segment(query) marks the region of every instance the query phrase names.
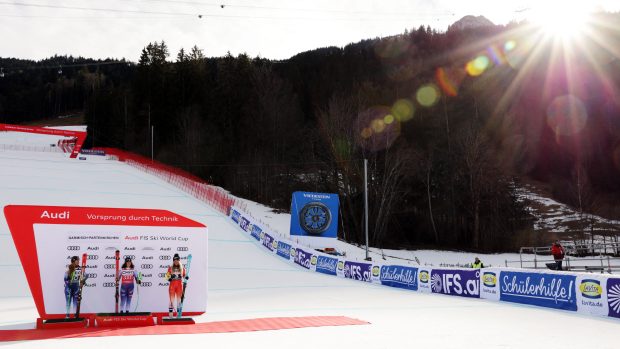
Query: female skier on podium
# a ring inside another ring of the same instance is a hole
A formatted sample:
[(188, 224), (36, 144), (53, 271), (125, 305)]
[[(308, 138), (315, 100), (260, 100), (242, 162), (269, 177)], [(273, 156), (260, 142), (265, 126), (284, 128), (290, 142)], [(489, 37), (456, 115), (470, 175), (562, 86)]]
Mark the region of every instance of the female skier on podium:
[(184, 266), (180, 262), (180, 258), (179, 254), (175, 254), (173, 258), (173, 264), (169, 266), (166, 274), (166, 278), (169, 283), (169, 317), (173, 318), (174, 307), (176, 303), (177, 315), (179, 310), (179, 305), (181, 298), (183, 287), (183, 283), (182, 285), (183, 278), (186, 278), (186, 271)]
[(79, 290), (79, 286), (81, 278), (81, 268), (79, 265), (79, 256), (73, 256), (67, 270), (64, 275), (64, 290), (66, 302), (66, 319), (70, 316), (71, 305), (72, 303), (75, 310), (77, 307), (77, 301)]
[(119, 274), (120, 287), (121, 305), (121, 313), (129, 313), (129, 311), (134, 289), (134, 281), (140, 285), (141, 283), (140, 276), (138, 272), (134, 270), (134, 266), (131, 257), (126, 257)]

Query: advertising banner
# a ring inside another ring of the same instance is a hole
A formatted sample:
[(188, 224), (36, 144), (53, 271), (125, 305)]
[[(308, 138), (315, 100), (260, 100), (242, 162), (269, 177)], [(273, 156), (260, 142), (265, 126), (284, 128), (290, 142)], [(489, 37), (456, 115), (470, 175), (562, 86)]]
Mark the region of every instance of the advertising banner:
[(347, 278), (356, 280), (360, 281), (369, 282), (371, 281), (371, 272), (372, 264), (346, 261), (344, 263), (344, 277)]
[(431, 293), (431, 286), (430, 279), (431, 269), (429, 268), (419, 268), (418, 271), (418, 291), (420, 292), (427, 293)]
[(417, 291), (418, 287), (418, 269), (413, 267), (409, 267), (394, 265), (387, 265), (381, 267), (380, 272), (380, 281), (382, 285), (394, 287), (407, 289)]
[(440, 293), (448, 295), (467, 297), (478, 298), (480, 297), (480, 269), (469, 270), (457, 269), (432, 269), (431, 274), (431, 288), (433, 293)]
[(480, 298), (494, 300), (499, 302), (500, 296), (498, 278), (500, 270), (493, 268), (485, 268), (481, 269), (480, 292)]
[(251, 228), (251, 235), (255, 240), (260, 241), (260, 237), (262, 230), (260, 227), (255, 224), (253, 224)]
[(607, 278), (607, 284), (606, 288), (607, 292), (608, 306), (609, 310), (608, 315), (612, 317), (620, 318), (620, 279), (616, 278)]
[(311, 269), (311, 261), (312, 253), (307, 252), (300, 248), (292, 249), (293, 250), (295, 250), (295, 255), (294, 262), (299, 265), (307, 269)]
[(605, 290), (607, 283), (607, 279), (605, 276), (589, 275), (584, 275), (582, 274), (577, 276), (576, 283), (576, 289), (577, 311), (591, 315), (604, 316), (608, 316), (608, 304)]
[(338, 214), (339, 199), (337, 194), (300, 192), (294, 192), (292, 196), (290, 236), (304, 236), (322, 238), (337, 238)]
[[(67, 285), (63, 282), (69, 274), (72, 257), (88, 256), (84, 274), (86, 278), (82, 293), (81, 313), (86, 314), (115, 311), (116, 275), (116, 251), (119, 251), (120, 265), (119, 275), (123, 275), (123, 287), (134, 287), (134, 295), (127, 308), (131, 312), (167, 313), (169, 286), (165, 276), (175, 254), (179, 254), (182, 264), (186, 264), (188, 255), (192, 255), (191, 274), (184, 307), (189, 315), (203, 313), (206, 309), (207, 279), (207, 230), (204, 225), (168, 211), (157, 210), (73, 207), (29, 206), (6, 206), (4, 211), (31, 290), (41, 318), (64, 317), (67, 311)], [(131, 259), (132, 268), (121, 269), (126, 259)], [(134, 277), (141, 277), (140, 285), (127, 274), (132, 271)]]
[(569, 275), (557, 273), (535, 273), (511, 271), (502, 271), (500, 274), (500, 300), (512, 302), (573, 311), (577, 310), (576, 296), (575, 287), (576, 279), (575, 275)]
[(281, 241), (277, 241), (277, 249), (276, 254), (288, 260), (290, 257), (291, 249), (291, 245)]
[(275, 240), (274, 239), (272, 236), (264, 232), (263, 232), (261, 236), (262, 243), (264, 247), (268, 248), (270, 251), (274, 251), (274, 248), (273, 244)]
[(338, 259), (320, 255), (317, 257), (316, 270), (316, 271), (324, 274), (333, 275), (337, 275), (336, 269), (337, 270)]

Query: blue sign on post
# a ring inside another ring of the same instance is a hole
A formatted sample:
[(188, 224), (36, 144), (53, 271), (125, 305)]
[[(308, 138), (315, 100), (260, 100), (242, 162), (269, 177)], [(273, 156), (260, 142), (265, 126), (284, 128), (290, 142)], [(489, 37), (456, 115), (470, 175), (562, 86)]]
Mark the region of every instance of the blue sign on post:
[(576, 275), (565, 275), (555, 274), (502, 271), (500, 275), (500, 300), (518, 303), (575, 311), (577, 310), (575, 286), (576, 279)]
[(307, 236), (327, 238), (336, 238), (337, 236), (339, 199), (337, 194), (302, 192), (294, 192), (292, 197), (290, 234), (298, 236)]

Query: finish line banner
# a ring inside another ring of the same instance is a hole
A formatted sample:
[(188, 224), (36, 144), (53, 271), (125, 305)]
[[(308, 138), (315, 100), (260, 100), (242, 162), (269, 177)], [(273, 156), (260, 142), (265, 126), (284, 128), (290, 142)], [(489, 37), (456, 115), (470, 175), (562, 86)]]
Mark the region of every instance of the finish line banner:
[[(42, 318), (64, 317), (67, 310), (67, 298), (63, 278), (67, 272), (72, 256), (77, 256), (81, 261), (83, 253), (87, 255), (85, 274), (86, 280), (82, 290), (81, 313), (85, 315), (103, 312), (110, 313), (116, 310), (116, 251), (119, 251), (119, 264), (121, 268), (126, 258), (132, 259), (134, 275), (141, 277), (141, 285), (134, 281), (123, 287), (134, 289), (128, 308), (130, 312), (151, 312), (155, 314), (167, 314), (169, 298), (169, 283), (165, 277), (174, 255), (179, 254), (182, 265), (187, 265), (187, 257), (191, 254), (190, 278), (187, 284), (183, 310), (186, 315), (197, 315), (206, 312), (207, 284), (207, 229), (204, 225), (168, 211), (160, 210), (38, 206), (6, 206), (4, 212), (38, 311)], [(124, 288), (119, 288), (122, 296)]]

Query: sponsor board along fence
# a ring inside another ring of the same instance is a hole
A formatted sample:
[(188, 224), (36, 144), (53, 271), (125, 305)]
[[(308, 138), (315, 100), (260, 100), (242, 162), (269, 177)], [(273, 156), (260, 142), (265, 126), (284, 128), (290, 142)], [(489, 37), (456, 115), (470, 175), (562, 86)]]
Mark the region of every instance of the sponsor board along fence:
[(589, 315), (620, 318), (620, 278), (609, 275), (548, 271), (534, 271), (510, 268), (488, 268), (478, 269), (417, 267), (364, 261), (352, 261), (345, 258), (325, 254), (284, 238), (247, 214), (237, 207), (231, 206), (228, 218), (269, 251), (291, 263), (310, 271), (419, 292), (510, 302), (584, 313)]

